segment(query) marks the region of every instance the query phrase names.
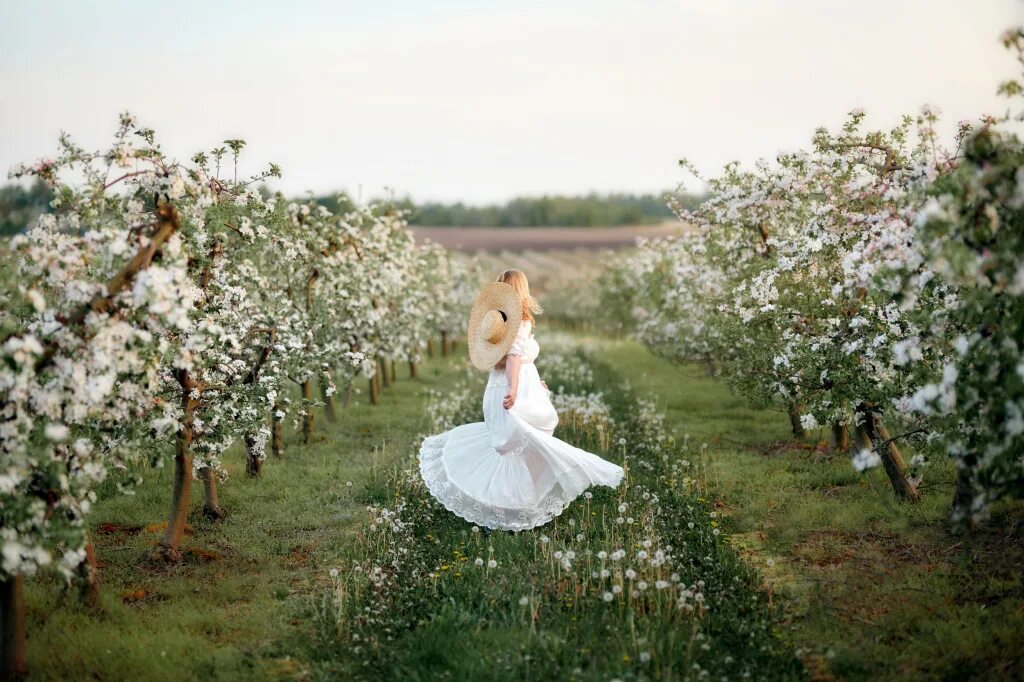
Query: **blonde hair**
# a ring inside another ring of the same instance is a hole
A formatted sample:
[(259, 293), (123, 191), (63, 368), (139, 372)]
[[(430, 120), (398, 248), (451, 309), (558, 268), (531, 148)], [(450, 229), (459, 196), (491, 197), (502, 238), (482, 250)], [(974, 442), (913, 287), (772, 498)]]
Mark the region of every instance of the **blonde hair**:
[(522, 320), (529, 320), (532, 324), (536, 324), (535, 314), (539, 314), (543, 312), (542, 308), (536, 300), (530, 293), (528, 280), (525, 274), (521, 270), (515, 269), (511, 269), (503, 272), (499, 275), (496, 281), (508, 284), (514, 288), (520, 297), (522, 312)]

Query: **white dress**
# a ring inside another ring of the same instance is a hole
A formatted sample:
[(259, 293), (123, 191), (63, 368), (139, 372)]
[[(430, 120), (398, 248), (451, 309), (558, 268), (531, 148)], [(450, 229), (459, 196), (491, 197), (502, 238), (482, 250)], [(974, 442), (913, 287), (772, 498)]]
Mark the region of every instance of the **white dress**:
[(522, 359), (515, 405), (509, 410), (504, 409), (503, 400), (509, 389), (506, 370), (491, 369), (483, 398), (484, 422), (465, 424), (423, 440), (419, 455), (420, 472), (431, 494), (450, 511), (475, 524), (493, 529), (522, 530), (543, 525), (559, 514), (573, 500), (593, 485), (618, 486), (624, 474), (622, 467), (555, 438), (552, 434), (558, 422), (558, 416), (541, 381), (534, 362), (539, 353), (539, 345), (533, 337), (531, 322), (523, 320), (509, 355), (518, 355)]

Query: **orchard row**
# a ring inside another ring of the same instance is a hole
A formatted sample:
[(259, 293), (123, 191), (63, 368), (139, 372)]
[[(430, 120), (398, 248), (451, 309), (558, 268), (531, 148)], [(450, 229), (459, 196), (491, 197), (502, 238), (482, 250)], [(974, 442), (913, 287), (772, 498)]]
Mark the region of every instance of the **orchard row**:
[[(465, 266), (451, 261), (439, 246), (415, 244), (401, 213), (362, 206), (336, 216), (315, 203), (290, 203), (259, 188), (278, 168), (239, 180), (236, 167), (244, 142), (235, 139), (184, 164), (168, 159), (150, 131), (125, 114), (109, 151), (88, 152), (62, 136), (58, 157), (15, 169), (12, 176), (37, 176), (55, 191), (54, 211), (0, 252), (3, 296), (0, 431), (0, 533), (3, 537), (0, 581), (4, 623), (18, 623), (22, 577), (49, 566), (70, 577), (79, 572), (95, 589), (94, 563), (85, 520), (101, 483), (130, 489), (143, 467), (173, 462), (168, 523), (155, 557), (175, 562), (184, 532), (194, 477), (205, 486), (205, 514), (220, 517), (216, 487), (227, 479), (220, 455), (240, 438), (247, 444), (249, 474), (258, 475), (268, 445), (281, 450), (280, 426), (285, 419), (301, 419), (307, 440), (313, 433), (313, 403), (333, 400), (336, 383), (368, 376), (374, 389), (387, 362), (408, 362), (413, 373), (430, 338), (452, 339), (477, 282)], [(5, 627), (5, 673), (23, 670), (23, 632)]]
[[(889, 131), (866, 131), (863, 111), (853, 111), (840, 131), (817, 130), (810, 147), (745, 170), (734, 164), (707, 181), (710, 198), (695, 211), (677, 210), (688, 229), (681, 236), (642, 244), (639, 253), (617, 263), (604, 277), (603, 305), (612, 319), (633, 331), (656, 352), (678, 361), (703, 361), (751, 400), (788, 410), (795, 434), (827, 427), (838, 450), (854, 447), (853, 463), (859, 470), (882, 464), (898, 496), (916, 500), (922, 469), (929, 455), (953, 456), (957, 472), (954, 518), (980, 521), (997, 498), (1024, 496), (1024, 146), (1018, 134), (1021, 113), (961, 124), (950, 148), (944, 147), (936, 128), (939, 113), (928, 107)], [(1024, 67), (1024, 32), (1014, 29), (1003, 38)], [(1019, 98), (1022, 84), (1010, 80), (999, 91)], [(899, 446), (911, 443), (916, 456), (905, 462)]]

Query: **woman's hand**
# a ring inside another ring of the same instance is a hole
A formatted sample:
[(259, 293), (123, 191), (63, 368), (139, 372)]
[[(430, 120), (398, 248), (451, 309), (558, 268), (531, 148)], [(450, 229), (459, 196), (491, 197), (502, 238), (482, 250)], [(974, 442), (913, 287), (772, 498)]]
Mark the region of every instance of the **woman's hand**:
[(515, 403), (516, 397), (516, 391), (511, 391), (504, 397), (503, 401), (503, 405), (504, 409), (508, 410), (512, 408)]

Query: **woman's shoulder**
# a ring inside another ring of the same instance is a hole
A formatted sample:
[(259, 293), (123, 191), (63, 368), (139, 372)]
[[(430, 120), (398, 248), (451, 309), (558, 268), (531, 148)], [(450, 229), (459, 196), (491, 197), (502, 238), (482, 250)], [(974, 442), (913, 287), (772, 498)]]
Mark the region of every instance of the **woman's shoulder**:
[(523, 319), (520, 324), (517, 335), (527, 337), (531, 335), (533, 327), (533, 323), (528, 319)]

